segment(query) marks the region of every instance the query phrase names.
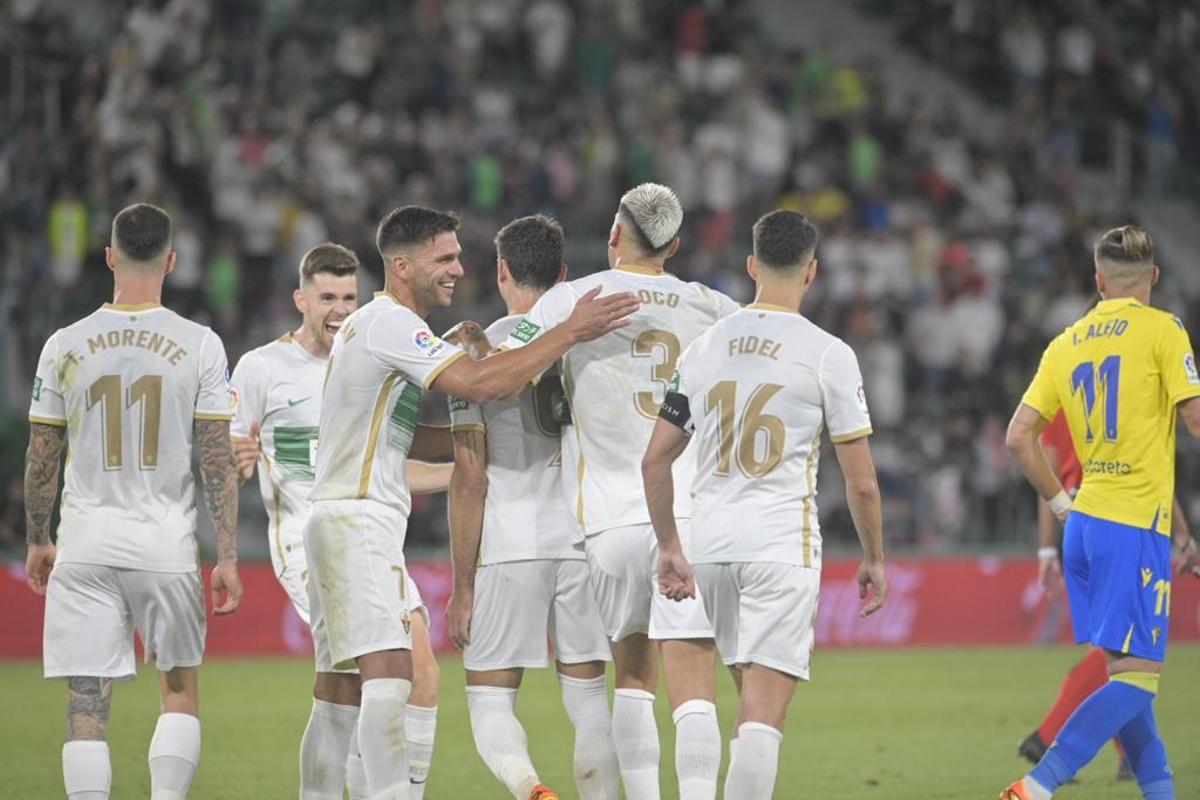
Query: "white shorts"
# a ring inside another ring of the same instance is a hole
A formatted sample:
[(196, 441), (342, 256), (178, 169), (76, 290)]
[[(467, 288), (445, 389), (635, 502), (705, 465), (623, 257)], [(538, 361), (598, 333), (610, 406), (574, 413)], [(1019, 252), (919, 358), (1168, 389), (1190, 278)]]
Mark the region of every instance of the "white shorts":
[[(610, 529), (588, 537), (586, 543), (590, 581), (605, 632), (614, 643), (629, 635), (643, 633), (656, 640), (712, 638), (713, 633), (698, 592), (696, 598), (677, 603), (663, 596), (657, 589), (657, 547), (652, 525), (646, 523)], [(677, 525), (686, 553), (690, 532), (690, 520), (677, 520)]]
[(357, 656), (388, 650), (412, 650), (409, 582), (402, 549), (407, 521), (398, 509), (369, 499), (315, 501), (305, 527), (305, 544), (308, 566), (308, 599), (318, 672), (345, 670), (355, 666)]
[(712, 621), (718, 649), (726, 665), (759, 664), (807, 681), (814, 642), (814, 626), (818, 605), (820, 570), (794, 565), (765, 562), (694, 565), (698, 587), (702, 589), (706, 608)]
[(479, 671), (518, 668), (541, 668), (549, 665), (547, 639), (551, 640), (557, 661), (568, 664), (611, 660), (610, 651), (590, 587), (587, 563), (583, 560), (548, 559), (499, 563), (478, 568), (475, 583), (475, 596), (469, 643), (463, 652), (464, 668)]
[(55, 566), (48, 584), (44, 626), (43, 653), (45, 678), (58, 678), (78, 676), (130, 679), (137, 673), (133, 637), (135, 629), (143, 642), (146, 662), (153, 660), (159, 670), (199, 666), (203, 655), (206, 629), (206, 613), (200, 572), (180, 573), (149, 572), (96, 565), (68, 563)]
[[(297, 544), (289, 555), (289, 561), (283, 572), (277, 575), (277, 579), (289, 598), (297, 614), (306, 625), (312, 626), (309, 610), (308, 581), (308, 572), (305, 551), (302, 545)], [(408, 594), (411, 612), (420, 612), (429, 626), (429, 613), (424, 603), (417, 585), (406, 571), (408, 578)]]

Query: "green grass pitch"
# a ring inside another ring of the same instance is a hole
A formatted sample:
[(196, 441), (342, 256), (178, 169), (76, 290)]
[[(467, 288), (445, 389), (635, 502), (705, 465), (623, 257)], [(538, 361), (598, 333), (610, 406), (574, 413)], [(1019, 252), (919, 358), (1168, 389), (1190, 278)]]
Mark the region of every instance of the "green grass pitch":
[[(1006, 782), (1022, 774), (1024, 764), (1014, 755), (1017, 742), (1036, 724), (1080, 649), (958, 649), (817, 651), (813, 683), (800, 687), (789, 717), (775, 797), (900, 800), (960, 800), (995, 797)], [(199, 800), (297, 798), (297, 748), (309, 709), (310, 665), (303, 660), (213, 660), (202, 668), (203, 754), (190, 796)], [(0, 797), (61, 798), (60, 748), (64, 729), (65, 686), (41, 680), (38, 663), (0, 663), (0, 697), (4, 734), (0, 750)], [(438, 736), (427, 800), (502, 798), (508, 796), (475, 754), (466, 714), (460, 661), (443, 660)], [(1200, 646), (1174, 646), (1165, 670), (1157, 713), (1173, 760), (1179, 798), (1200, 799)], [(116, 687), (110, 734), (114, 769), (113, 799), (144, 798), (150, 793), (145, 756), (158, 706), (153, 674), (144, 667), (139, 681)], [(567, 798), (575, 797), (570, 770), (572, 737), (551, 672), (529, 671), (517, 706), (542, 778)], [(1114, 782), (1116, 761), (1110, 746), (1058, 797), (1068, 800), (1104, 800), (1139, 797), (1135, 785)], [(662, 737), (664, 798), (678, 797), (673, 778), (673, 728), (660, 692), (659, 727)], [(732, 686), (726, 675), (721, 682), (721, 725), (727, 736), (734, 709)]]

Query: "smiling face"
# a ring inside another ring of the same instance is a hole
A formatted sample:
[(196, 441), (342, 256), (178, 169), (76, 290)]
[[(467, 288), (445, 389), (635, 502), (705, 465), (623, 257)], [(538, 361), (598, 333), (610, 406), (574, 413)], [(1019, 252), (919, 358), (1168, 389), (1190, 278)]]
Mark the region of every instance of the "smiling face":
[(357, 279), (354, 274), (342, 275), (322, 272), (312, 275), (295, 293), (294, 297), (297, 307), (304, 316), (303, 325), (321, 351), (328, 352), (332, 346), (333, 338), (346, 318), (357, 308)]
[(462, 249), (454, 232), (445, 232), (437, 235), (427, 244), (412, 248), (407, 254), (398, 258), (399, 277), (407, 287), (422, 316), (434, 308), (449, 306), (452, 301), (455, 284), (465, 271), (459, 259)]

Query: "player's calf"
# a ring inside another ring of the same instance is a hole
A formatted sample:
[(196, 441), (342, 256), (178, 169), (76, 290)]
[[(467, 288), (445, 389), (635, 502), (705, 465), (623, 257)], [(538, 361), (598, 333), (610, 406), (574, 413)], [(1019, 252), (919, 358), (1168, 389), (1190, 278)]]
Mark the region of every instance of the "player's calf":
[(111, 766), (109, 750), (106, 740), (106, 732), (111, 704), (112, 681), (106, 678), (88, 677), (70, 677), (68, 681), (67, 741), (64, 745), (62, 753), (64, 784), (68, 800), (106, 800), (111, 787)]
[(574, 770), (577, 789), (581, 800), (615, 800), (619, 795), (619, 766), (612, 731), (612, 724), (608, 706), (604, 662), (597, 661), (581, 664), (558, 664), (564, 706), (575, 729)]

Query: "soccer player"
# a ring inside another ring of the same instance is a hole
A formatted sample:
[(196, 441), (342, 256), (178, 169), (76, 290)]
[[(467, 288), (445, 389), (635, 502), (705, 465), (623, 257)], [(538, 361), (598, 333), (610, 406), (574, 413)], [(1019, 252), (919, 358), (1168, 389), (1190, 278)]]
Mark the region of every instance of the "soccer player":
[[(1063, 569), (1076, 639), (1106, 650), (1109, 681), (1080, 704), (1032, 772), (1003, 790), (1001, 800), (1046, 800), (1093, 758), (1105, 741), (1118, 735), (1145, 798), (1174, 798), (1174, 788), (1164, 745), (1157, 730), (1153, 709), (1168, 634), (1176, 417), (1181, 415), (1191, 434), (1200, 437), (1200, 381), (1187, 332), (1177, 318), (1148, 306), (1159, 275), (1149, 235), (1131, 224), (1105, 233), (1095, 245), (1096, 286), (1103, 299), (1084, 317), (1064, 331), (1047, 348), (1037, 372), (1009, 426), (1007, 441), (1028, 480), (1065, 525)], [(1037, 446), (1037, 436), (1060, 409), (1064, 411), (1083, 471), (1082, 487), (1073, 503)]]
[[(250, 479), (260, 461), (259, 484), (268, 514), (272, 565), (299, 616), (309, 624), (306, 563), (302, 532), (312, 486), (323, 385), (333, 336), (357, 305), (357, 256), (345, 247), (327, 242), (310, 249), (302, 259), (293, 299), (304, 320), (298, 329), (244, 355), (234, 370), (232, 382), (236, 400), (233, 443), (242, 482)], [(364, 776), (354, 733), (358, 715), (359, 683), (357, 672), (318, 671), (314, 681), (312, 710), (301, 745), (300, 764), (301, 799), (342, 798), (343, 784), (348, 784), (352, 798), (365, 797)], [(408, 582), (414, 651), (414, 686), (406, 714), (412, 800), (421, 798), (428, 775), (436, 727), (438, 669), (428, 638), (428, 613), (410, 576)], [(414, 462), (408, 477), (411, 491), (443, 491), (447, 487), (451, 465), (430, 465)]]
[(377, 245), (385, 267), (385, 290), (348, 317), (334, 337), (320, 415), (311, 511), (305, 525), (304, 538), (309, 574), (309, 604), (319, 668), (342, 669), (358, 664), (362, 681), (358, 741), (369, 791), (376, 800), (411, 797), (405, 721), (413, 674), (411, 628), (403, 545), (410, 502), (405, 463), (414, 440), (421, 392), (427, 387), (481, 404), (517, 394), (572, 344), (600, 336), (625, 324), (624, 318), (638, 307), (636, 298), (626, 294), (597, 299), (598, 290), (581, 299), (563, 330), (533, 348), (473, 361), (465, 352), (431, 334), (423, 319), (433, 308), (450, 305), (456, 280), (463, 275), (455, 215), (408, 205), (391, 211), (378, 226)]
[[(223, 344), (211, 330), (160, 306), (163, 279), (175, 266), (170, 217), (157, 207), (137, 203), (116, 214), (106, 260), (115, 281), (114, 301), (49, 337), (39, 361), (30, 410), (31, 436), (24, 483), (28, 530), (27, 576), (33, 591), (46, 595), (43, 653), (45, 677), (68, 679), (67, 741), (62, 752), (64, 782), (69, 800), (103, 800), (111, 788), (111, 766), (106, 737), (113, 681), (135, 678), (134, 630), (157, 668), (162, 710), (148, 751), (153, 800), (185, 798), (200, 754), (197, 675), (204, 648), (206, 618), (202, 579), (197, 561), (195, 489), (191, 465), (193, 453), (198, 456), (206, 503), (216, 536), (218, 560), (209, 580), (215, 614), (232, 614), (241, 602), (242, 587), (237, 570), (237, 476), (229, 435), (231, 401)], [(69, 445), (57, 545), (50, 542), (49, 527), (63, 447)]]
[[(808, 680), (821, 565), (821, 538), (816, 502), (817, 472), (821, 431), (828, 428), (846, 483), (847, 502), (865, 555), (857, 576), (861, 598), (875, 590), (859, 616), (868, 616), (884, 606), (886, 591), (879, 491), (867, 438), (872, 430), (856, 356), (845, 343), (808, 321), (798, 311), (816, 273), (817, 230), (802, 214), (777, 210), (761, 218), (753, 228), (754, 251), (746, 266), (757, 287), (756, 302), (714, 325), (683, 353), (643, 460), (646, 497), (659, 545), (658, 586), (672, 600), (703, 596), (723, 660), (736, 670), (740, 691), (739, 714), (723, 796), (740, 800), (762, 800), (772, 796), (785, 717), (798, 680)], [(676, 493), (672, 468), (695, 432), (697, 472), (690, 489), (695, 501), (690, 550), (684, 549), (672, 509)]]
[[(561, 326), (577, 297), (602, 286), (636, 293), (643, 303), (630, 325), (614, 335), (570, 349), (562, 360), (562, 380), (574, 422), (562, 434), (564, 482), (570, 507), (584, 533), (592, 587), (609, 640), (617, 673), (612, 727), (626, 793), (633, 800), (658, 799), (659, 740), (653, 710), (658, 661), (651, 640), (659, 640), (669, 699), (677, 729), (676, 764), (682, 798), (701, 800), (715, 797), (721, 747), (715, 704), (716, 653), (710, 625), (699, 600), (678, 604), (668, 602), (654, 591), (654, 540), (639, 474), (640, 459), (681, 350), (715, 322), (739, 308), (733, 300), (698, 283), (686, 283), (663, 269), (679, 248), (683, 209), (672, 190), (647, 182), (622, 196), (608, 243), (609, 270), (557, 285), (545, 293), (510, 333), (504, 346), (515, 349), (537, 342)], [(690, 496), (680, 496), (674, 511), (685, 531), (691, 514)], [(687, 485), (695, 465), (691, 459), (679, 462), (677, 478)]]
[[(555, 410), (563, 401), (562, 384), (549, 375), (517, 398), (480, 405), (451, 398), (450, 407), (456, 457), (450, 492), (451, 543), (454, 566), (454, 591), (447, 613), (451, 639), (463, 649), (469, 714), (476, 746), (485, 763), (518, 800), (554, 800), (558, 795), (541, 783), (529, 757), (526, 734), (513, 712), (524, 669), (548, 666), (547, 639), (553, 642), (564, 705), (575, 728), (574, 772), (580, 800), (616, 800), (619, 792), (619, 773), (612, 735), (605, 680), (608, 644), (590, 588), (587, 565), (561, 486), (561, 417)], [(496, 236), (498, 287), (509, 312), (485, 331), (489, 345), (499, 345), (547, 289), (565, 278), (563, 230), (557, 222), (540, 215), (510, 221)]]

